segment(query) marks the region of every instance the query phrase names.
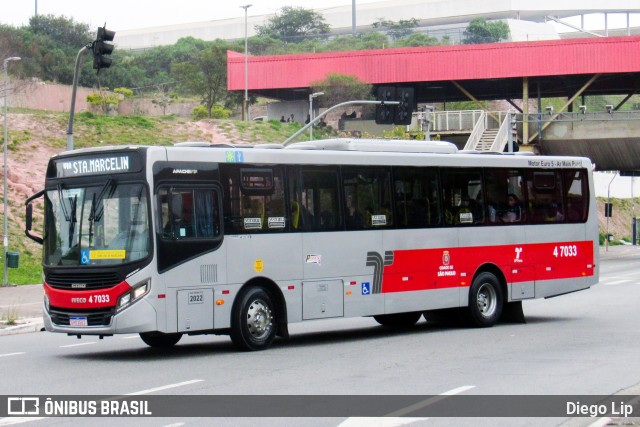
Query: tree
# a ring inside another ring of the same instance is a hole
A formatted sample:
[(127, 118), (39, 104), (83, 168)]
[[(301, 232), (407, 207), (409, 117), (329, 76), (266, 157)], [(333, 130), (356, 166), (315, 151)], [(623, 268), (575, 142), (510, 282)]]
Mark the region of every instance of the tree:
[(372, 86), (361, 81), (356, 77), (352, 75), (346, 75), (333, 73), (329, 73), (324, 80), (311, 82), (310, 86), (313, 92), (324, 92), (324, 95), (318, 98), (319, 107), (330, 107), (339, 103), (354, 100), (369, 100), (373, 99), (372, 94)]
[(435, 37), (425, 34), (417, 33), (413, 33), (407, 37), (400, 40), (397, 40), (395, 46), (398, 47), (409, 47), (432, 46), (436, 46), (442, 43)]
[(495, 21), (489, 22), (483, 18), (475, 18), (469, 23), (468, 27), (464, 31), (462, 43), (465, 44), (473, 44), (492, 43), (499, 42), (503, 40), (508, 40), (510, 33), (509, 27), (507, 23), (503, 21)]
[(322, 15), (310, 9), (299, 7), (284, 6), (279, 13), (276, 13), (273, 17), (269, 18), (266, 24), (262, 25), (257, 25), (255, 28), (259, 36), (264, 36), (278, 39), (289, 42), (299, 42), (308, 38), (313, 38), (330, 32), (330, 27), (325, 21)]
[(194, 95), (200, 96), (203, 104), (207, 109), (210, 118), (213, 105), (225, 98), (226, 92), (227, 75), (226, 50), (227, 46), (220, 42), (193, 56), (190, 60), (172, 65), (172, 73), (178, 81), (178, 87)]
[(66, 84), (72, 83), (75, 60), (78, 51), (92, 40), (92, 35), (87, 24), (77, 23), (72, 19), (64, 16), (44, 15), (30, 17), (29, 25), (24, 30), (24, 45), (29, 50), (22, 54), (27, 58), (31, 58), (39, 64), (39, 75), (41, 79), (55, 81)]
[(394, 41), (400, 39), (404, 38), (408, 36), (413, 33), (413, 28), (418, 27), (418, 19), (413, 18), (406, 20), (401, 20), (397, 22), (389, 20), (385, 20), (382, 18), (378, 18), (380, 19), (372, 24), (374, 28), (384, 30)]

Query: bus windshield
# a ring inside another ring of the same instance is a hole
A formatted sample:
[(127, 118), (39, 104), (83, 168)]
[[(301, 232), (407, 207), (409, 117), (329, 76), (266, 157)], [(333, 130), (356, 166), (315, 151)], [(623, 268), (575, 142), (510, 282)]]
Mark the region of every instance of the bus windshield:
[(150, 244), (149, 215), (147, 207), (147, 190), (143, 184), (119, 184), (111, 179), (97, 185), (85, 187), (68, 187), (60, 185), (55, 189), (46, 192), (45, 205), (44, 265), (51, 266), (117, 265), (146, 258), (150, 253)]

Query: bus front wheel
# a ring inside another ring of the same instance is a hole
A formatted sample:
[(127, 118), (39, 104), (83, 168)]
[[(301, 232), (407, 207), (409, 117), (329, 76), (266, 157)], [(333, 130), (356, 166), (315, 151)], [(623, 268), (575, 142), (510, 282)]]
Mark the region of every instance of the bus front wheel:
[(499, 280), (497, 279), (495, 275), (489, 272), (481, 272), (474, 280), (470, 289), (469, 298), (469, 304), (467, 310), (467, 318), (472, 326), (479, 327), (489, 327), (494, 325), (499, 321), (503, 306), (503, 295)]
[(168, 348), (173, 346), (181, 339), (182, 335), (181, 333), (162, 333), (157, 331), (155, 332), (151, 332), (139, 333), (140, 337), (145, 343), (151, 347)]
[(275, 339), (277, 330), (277, 323), (275, 307), (271, 297), (262, 287), (251, 287), (244, 292), (237, 306), (234, 310), (232, 317), (230, 336), (233, 343), (242, 350), (254, 351), (263, 350), (269, 347)]

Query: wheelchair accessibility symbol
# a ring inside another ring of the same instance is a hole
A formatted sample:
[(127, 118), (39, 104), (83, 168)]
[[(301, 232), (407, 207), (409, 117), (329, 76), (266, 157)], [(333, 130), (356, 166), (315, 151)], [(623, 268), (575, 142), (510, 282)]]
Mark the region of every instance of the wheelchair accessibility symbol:
[(369, 282), (363, 282), (361, 283), (362, 289), (362, 295), (370, 295), (371, 291), (370, 284)]
[(82, 250), (81, 253), (81, 265), (89, 265), (90, 263), (90, 259), (89, 250)]

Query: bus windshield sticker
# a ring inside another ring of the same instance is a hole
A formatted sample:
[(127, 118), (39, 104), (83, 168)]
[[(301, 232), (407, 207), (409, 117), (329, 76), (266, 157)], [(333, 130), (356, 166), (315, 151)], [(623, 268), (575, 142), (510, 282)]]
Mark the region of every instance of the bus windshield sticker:
[(243, 153), (240, 151), (228, 151), (224, 154), (226, 154), (226, 162), (229, 163), (242, 163), (244, 162)]
[(306, 256), (306, 263), (309, 264), (316, 264), (321, 265), (321, 263), (322, 255), (314, 255), (310, 254)]
[(460, 212), (459, 215), (460, 223), (465, 224), (473, 223), (473, 214), (470, 212)]
[(268, 220), (268, 227), (269, 229), (278, 228), (284, 228), (285, 226), (285, 218), (283, 217), (269, 217)]
[(126, 250), (90, 250), (89, 256), (91, 260), (106, 259), (126, 259)]
[(386, 226), (387, 224), (387, 220), (386, 215), (373, 215), (371, 216), (372, 226)]
[(258, 218), (244, 218), (244, 228), (245, 230), (249, 230), (262, 229), (262, 218), (256, 217)]

